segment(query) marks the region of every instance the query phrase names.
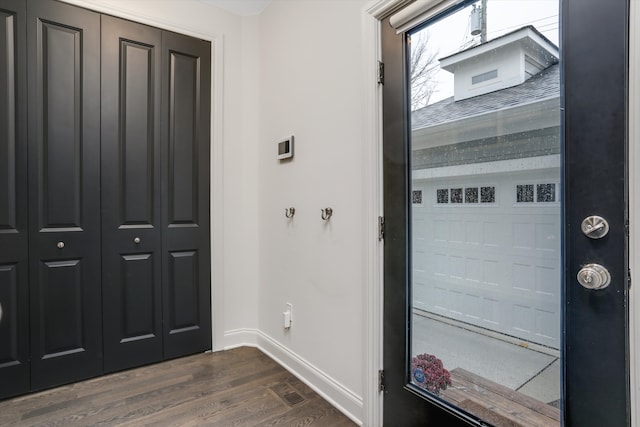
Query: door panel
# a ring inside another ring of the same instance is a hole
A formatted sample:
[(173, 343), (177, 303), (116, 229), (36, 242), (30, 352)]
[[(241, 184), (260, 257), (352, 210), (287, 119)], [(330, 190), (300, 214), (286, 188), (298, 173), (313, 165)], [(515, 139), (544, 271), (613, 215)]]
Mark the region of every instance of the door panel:
[(13, 264), (5, 263), (0, 265), (0, 304), (2, 304), (2, 318), (0, 322), (0, 381), (0, 399), (28, 391), (29, 385), (28, 323), (27, 284), (27, 261)]
[(198, 76), (198, 58), (171, 51), (169, 68), (171, 73), (169, 107), (172, 120), (170, 125), (169, 146), (169, 155), (172, 162), (169, 172), (169, 219), (170, 225), (186, 224), (197, 225), (198, 221), (197, 199), (198, 179), (198, 165), (197, 160), (198, 144), (192, 118), (196, 117), (198, 96), (197, 92)]
[(163, 134), (162, 146), (163, 154), (162, 171), (163, 187), (168, 191), (162, 207), (163, 240), (162, 245), (163, 260), (164, 356), (170, 358), (211, 349), (211, 299), (210, 286), (209, 165), (210, 81), (205, 77), (210, 75), (210, 43), (164, 31), (163, 36), (163, 107), (162, 116), (167, 118)]
[[(17, 106), (18, 75), (16, 74), (19, 63), (17, 56), (19, 39), (24, 43), (24, 16), (22, 16), (22, 26), (18, 22), (18, 13), (24, 14), (24, 7), (19, 10), (4, 11), (0, 8), (0, 79), (3, 89), (0, 107), (0, 127), (3, 131), (3, 137), (0, 141), (0, 158), (3, 172), (0, 176), (0, 225), (0, 230), (15, 230), (17, 226), (17, 199), (16, 152), (19, 148), (16, 134)], [(3, 7), (10, 7), (14, 1), (0, 4)], [(13, 4), (14, 8), (18, 9), (19, 4)]]
[(121, 342), (135, 341), (157, 335), (154, 317), (157, 307), (150, 303), (156, 298), (155, 283), (156, 275), (154, 274), (155, 264), (152, 254), (138, 254), (134, 255), (122, 255), (121, 259), (122, 283), (124, 312), (122, 318), (122, 328), (123, 332)]
[(82, 75), (77, 71), (82, 67), (79, 61), (83, 58), (79, 51), (81, 42), (82, 28), (70, 28), (58, 23), (41, 22), (39, 28), (41, 35), (43, 68), (42, 73), (42, 131), (45, 136), (38, 147), (40, 151), (39, 165), (42, 206), (39, 221), (42, 229), (52, 230), (65, 227), (80, 227), (80, 208), (82, 197), (80, 190), (82, 181), (81, 166), (82, 123), (80, 117)]
[(0, 141), (0, 303), (2, 314), (0, 320), (0, 399), (27, 391), (29, 386), (28, 295), (28, 252), (27, 207), (26, 80), (26, 3), (22, 0), (0, 0), (0, 88)]
[[(385, 71), (383, 121), (384, 133), (385, 267), (384, 314), (385, 425), (501, 425), (517, 418), (518, 425), (563, 425), (572, 426), (629, 425), (627, 217), (626, 148), (627, 15), (628, 1), (616, 0), (604, 7), (598, 1), (563, 0), (560, 15), (560, 61), (543, 62), (556, 55), (535, 26), (548, 30), (554, 26), (537, 20), (530, 29), (512, 24), (502, 35), (491, 35), (491, 21), (499, 16), (497, 3), (519, 7), (513, 2), (459, 2), (451, 9), (463, 18), (456, 22), (452, 14), (436, 14), (421, 27), (399, 35), (386, 20), (381, 27)], [(436, 65), (451, 73), (452, 93), (409, 112), (411, 55), (419, 31), (431, 30), (430, 42), (447, 33), (438, 26), (449, 18), (463, 27), (474, 24), (474, 13), (488, 6), (489, 36), (451, 49), (442, 49), (434, 56)], [(601, 290), (586, 289), (577, 282), (578, 270), (591, 263), (603, 264), (611, 274), (611, 285)], [(592, 215), (603, 216), (611, 228), (604, 238), (590, 238), (581, 228), (583, 220)], [(560, 398), (541, 400), (531, 385), (553, 373)], [(436, 377), (414, 357), (424, 350), (452, 370)], [(525, 45), (521, 68), (501, 68), (505, 58)], [(524, 72), (516, 84), (503, 84), (516, 69)], [(511, 374), (522, 375), (537, 363), (541, 366), (523, 379), (506, 378)], [(468, 359), (478, 371), (459, 367), (462, 359)], [(525, 355), (505, 362), (502, 353)], [(438, 380), (441, 384), (435, 391), (425, 386)], [(595, 24), (608, 31), (593, 33)], [(528, 32), (521, 46), (515, 41)], [(545, 50), (552, 53), (532, 59)], [(549, 418), (540, 423), (538, 415)]]
[(27, 49), (30, 66), (28, 72), (29, 88), (29, 183), (31, 339), (32, 390), (99, 375), (102, 371), (100, 248), (100, 171), (99, 63), (100, 18), (98, 14), (53, 1), (41, 0), (29, 3)]
[[(42, 262), (39, 278), (40, 288), (38, 309), (40, 325), (34, 325), (42, 331), (41, 350), (43, 359), (48, 359), (71, 353), (83, 351), (83, 343), (82, 270), (81, 260), (76, 259), (70, 260)], [(64, 311), (58, 308), (65, 307)]]
[(106, 371), (118, 370), (162, 360), (161, 274), (160, 251), (161, 244), (160, 211), (160, 88), (161, 32), (157, 29), (107, 16), (102, 16), (102, 149), (103, 291), (105, 356), (104, 363)]
[(198, 255), (196, 251), (189, 251), (187, 252), (173, 252), (170, 254), (169, 277), (168, 285), (170, 310), (169, 317), (169, 325), (170, 333), (174, 333), (191, 329), (197, 329), (200, 319), (198, 301), (199, 294), (197, 286), (198, 284)]

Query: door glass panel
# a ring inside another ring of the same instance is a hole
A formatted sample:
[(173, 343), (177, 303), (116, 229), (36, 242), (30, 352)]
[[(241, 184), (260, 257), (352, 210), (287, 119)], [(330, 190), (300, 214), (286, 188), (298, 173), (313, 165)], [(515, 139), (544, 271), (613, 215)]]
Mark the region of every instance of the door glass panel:
[(560, 425), (561, 271), (560, 83), (558, 37), (558, 0), (482, 0), (462, 7), (413, 31), (408, 34), (411, 105), (411, 302), (411, 347), (407, 363), (409, 380), (417, 390), (448, 402), (496, 425)]

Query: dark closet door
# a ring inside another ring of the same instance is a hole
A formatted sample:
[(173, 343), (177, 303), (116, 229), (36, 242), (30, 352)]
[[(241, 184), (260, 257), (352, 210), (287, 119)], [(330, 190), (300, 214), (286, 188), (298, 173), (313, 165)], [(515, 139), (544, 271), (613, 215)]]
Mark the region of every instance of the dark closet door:
[(28, 244), (27, 221), (27, 167), (26, 122), (26, 12), (24, 0), (0, 0), (0, 152), (0, 312), (0, 395), (0, 399), (27, 391), (29, 386), (28, 297)]
[(104, 371), (113, 371), (162, 360), (161, 252), (160, 187), (160, 131), (161, 31), (144, 25), (102, 15), (102, 187), (104, 351)]
[(209, 140), (210, 118), (210, 44), (193, 38), (163, 31), (163, 91), (162, 114), (163, 121), (162, 154), (162, 186), (163, 190), (162, 215), (164, 353), (165, 359), (207, 350), (211, 348), (210, 243), (209, 210), (209, 169), (210, 159)]
[(102, 341), (100, 227), (100, 15), (62, 3), (46, 0), (29, 0), (27, 50), (29, 66), (28, 73), (29, 229), (32, 390), (99, 375), (102, 371)]

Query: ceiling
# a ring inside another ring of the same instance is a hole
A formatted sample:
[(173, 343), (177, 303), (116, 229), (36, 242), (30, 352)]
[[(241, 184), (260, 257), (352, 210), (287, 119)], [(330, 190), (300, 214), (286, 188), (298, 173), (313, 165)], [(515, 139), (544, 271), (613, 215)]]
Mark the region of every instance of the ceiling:
[(272, 0), (200, 0), (201, 2), (215, 6), (241, 16), (247, 16), (260, 14)]

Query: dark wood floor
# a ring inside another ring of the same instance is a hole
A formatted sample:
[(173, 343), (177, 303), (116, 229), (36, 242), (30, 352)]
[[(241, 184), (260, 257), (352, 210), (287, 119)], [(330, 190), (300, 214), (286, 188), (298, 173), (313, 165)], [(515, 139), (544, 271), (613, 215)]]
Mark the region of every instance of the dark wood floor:
[(201, 354), (113, 374), (90, 380), (12, 399), (0, 401), (0, 426), (275, 426), (352, 426), (356, 425), (330, 405), (299, 380), (257, 349), (245, 347), (227, 351), (208, 354)]
[(559, 409), (544, 403), (473, 373), (460, 368), (455, 368), (451, 372), (452, 385), (442, 392), (443, 397), (447, 400), (487, 421), (496, 427), (557, 427), (561, 426)]

